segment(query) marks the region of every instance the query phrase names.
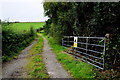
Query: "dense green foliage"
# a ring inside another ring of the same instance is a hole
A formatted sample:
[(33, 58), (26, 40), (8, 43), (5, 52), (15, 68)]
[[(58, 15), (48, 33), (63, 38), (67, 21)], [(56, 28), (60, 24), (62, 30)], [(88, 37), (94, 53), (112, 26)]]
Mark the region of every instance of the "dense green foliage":
[(18, 52), (28, 46), (28, 43), (29, 45), (31, 41), (32, 42), (35, 38), (36, 34), (34, 30), (33, 31), (33, 27), (31, 27), (29, 31), (23, 33), (21, 30), (21, 33), (17, 33), (16, 31), (11, 28), (11, 27), (13, 23), (8, 23), (10, 22), (6, 23), (7, 22), (3, 23), (2, 24), (2, 54), (3, 52), (2, 57), (4, 62), (5, 61), (10, 60), (15, 54), (16, 56)]
[(59, 2), (61, 3), (51, 2), (45, 2), (44, 5), (45, 15), (49, 17), (50, 18), (46, 21), (46, 25), (44, 26), (46, 34), (48, 34), (58, 41), (59, 42), (61, 42), (61, 38), (64, 36), (73, 36), (71, 35), (78, 36), (95, 36), (100, 37), (98, 36), (104, 37), (106, 33), (110, 34), (110, 40), (108, 44), (107, 42), (107, 46), (106, 51), (107, 49), (106, 56), (106, 62), (111, 62), (108, 64), (112, 65), (114, 64), (119, 65), (120, 59), (120, 2), (116, 3), (101, 3), (103, 2), (90, 3), (86, 2), (82, 3), (72, 2), (73, 3), (64, 2), (66, 3)]
[(45, 64), (43, 63), (43, 59), (41, 54), (42, 52), (43, 44), (43, 40), (42, 36), (39, 36), (37, 43), (34, 45), (30, 51), (29, 55), (32, 57), (29, 57), (29, 63), (27, 64), (27, 68), (29, 72), (28, 73), (31, 79), (32, 78), (48, 78), (49, 77), (47, 73), (45, 68)]

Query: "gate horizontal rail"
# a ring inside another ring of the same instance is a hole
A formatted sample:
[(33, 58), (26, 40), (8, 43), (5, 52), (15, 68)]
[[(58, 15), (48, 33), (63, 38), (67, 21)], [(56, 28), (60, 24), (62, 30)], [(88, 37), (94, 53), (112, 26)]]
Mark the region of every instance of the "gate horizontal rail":
[[(88, 43), (80, 42), (76, 42), (82, 44), (83, 44), (87, 45), (85, 44), (94, 46), (105, 47), (102, 45), (92, 44)], [(69, 41), (70, 42), (75, 42), (73, 41)], [(68, 41), (64, 41), (64, 42), (68, 42)]]
[[(101, 54), (103, 54), (103, 52), (100, 52), (93, 50), (88, 49), (88, 52), (89, 51)], [(84, 50), (87, 50), (87, 49), (79, 47), (76, 47), (76, 48)], [(65, 45), (70, 47), (72, 46), (70, 45)]]
[(93, 38), (100, 39), (104, 39), (104, 37), (88, 37), (76, 36), (64, 36), (64, 38), (71, 38), (75, 37), (82, 38)]
[[(62, 46), (66, 47), (70, 48), (68, 47), (73, 48), (68, 50), (72, 51), (74, 52), (68, 52), (71, 53), (75, 56), (83, 61), (88, 63), (98, 68), (103, 70), (104, 68), (105, 70), (105, 57), (104, 59), (105, 53), (105, 48), (106, 50), (105, 43), (105, 37), (89, 37), (73, 36), (64, 36), (62, 40)], [(77, 41), (75, 41), (75, 38), (77, 38)], [(80, 58), (80, 54), (82, 57), (83, 58)], [(73, 45), (76, 44), (76, 46)], [(100, 43), (102, 44), (99, 44)], [(100, 50), (102, 51), (99, 51)]]

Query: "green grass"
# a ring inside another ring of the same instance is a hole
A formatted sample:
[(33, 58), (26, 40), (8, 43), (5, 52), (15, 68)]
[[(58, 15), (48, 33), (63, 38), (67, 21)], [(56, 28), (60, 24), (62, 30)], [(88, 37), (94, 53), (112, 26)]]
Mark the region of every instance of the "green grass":
[(51, 37), (48, 38), (46, 35), (46, 39), (47, 38), (50, 45), (53, 49), (54, 53), (55, 52), (57, 56), (57, 58), (60, 62), (61, 64), (62, 62), (63, 66), (71, 75), (72, 76), (75, 78), (92, 79), (92, 80), (96, 78), (95, 77), (97, 73), (93, 71), (93, 67), (94, 69), (95, 67), (89, 64), (83, 62), (78, 59), (75, 59), (75, 58), (68, 54), (66, 54), (62, 52), (62, 46), (58, 45), (58, 43)]
[(14, 23), (10, 24), (13, 25), (9, 27), (12, 28), (13, 31), (18, 32), (25, 32), (29, 31), (31, 26), (35, 29), (40, 29), (38, 28), (44, 27), (42, 26), (46, 23), (42, 22), (35, 22), (37, 23), (33, 22), (34, 23), (30, 22), (32, 23)]
[(39, 37), (38, 41), (33, 47), (30, 51), (29, 55), (33, 57), (28, 58), (29, 62), (27, 66), (27, 68), (29, 72), (29, 77), (32, 78), (49, 78), (48, 74), (46, 73), (45, 64), (43, 63), (43, 59), (41, 53), (42, 53), (43, 43), (43, 39), (40, 35), (40, 39)]

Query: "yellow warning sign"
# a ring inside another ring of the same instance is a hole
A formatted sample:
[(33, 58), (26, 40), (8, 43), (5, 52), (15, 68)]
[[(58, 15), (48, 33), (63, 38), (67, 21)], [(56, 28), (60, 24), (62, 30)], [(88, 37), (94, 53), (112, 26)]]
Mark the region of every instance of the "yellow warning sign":
[(72, 46), (77, 47), (77, 45), (78, 37), (74, 37), (74, 45)]

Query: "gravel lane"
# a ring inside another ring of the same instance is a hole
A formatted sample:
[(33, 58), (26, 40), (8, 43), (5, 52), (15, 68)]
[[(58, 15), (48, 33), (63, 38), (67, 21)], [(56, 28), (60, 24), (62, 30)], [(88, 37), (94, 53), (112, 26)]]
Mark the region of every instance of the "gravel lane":
[(26, 66), (28, 62), (27, 56), (28, 58), (29, 56), (28, 55), (29, 51), (37, 41), (38, 38), (36, 38), (32, 43), (21, 52), (18, 56), (18, 58), (12, 60), (3, 64), (2, 65), (2, 78), (27, 78), (27, 71)]
[[(33, 40), (33, 43), (22, 51), (19, 55), (17, 59), (14, 59), (10, 61), (3, 64), (2, 67), (2, 71), (3, 69), (2, 74), (2, 78), (28, 78), (26, 66), (28, 62), (27, 56), (28, 57), (29, 57), (28, 55), (29, 51), (32, 47), (37, 41), (37, 38), (34, 42)], [(44, 37), (43, 36), (44, 40), (44, 44), (42, 56), (43, 56), (43, 60), (46, 65), (45, 64), (48, 73), (50, 76), (50, 78), (72, 78), (66, 70), (65, 71), (61, 64), (57, 61), (56, 56), (52, 51), (52, 50), (49, 45), (47, 39)]]
[(50, 76), (50, 78), (71, 78), (71, 77), (66, 70), (65, 71), (61, 64), (57, 61), (56, 56), (52, 51), (48, 43), (48, 42), (45, 37), (44, 38), (43, 36), (44, 40), (43, 55), (42, 53), (43, 57), (43, 61), (45, 62), (47, 71)]

